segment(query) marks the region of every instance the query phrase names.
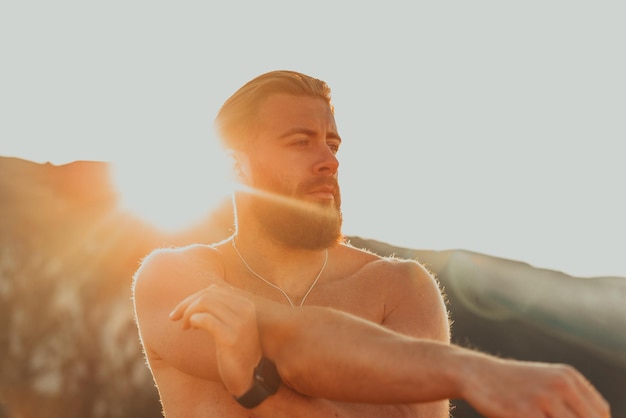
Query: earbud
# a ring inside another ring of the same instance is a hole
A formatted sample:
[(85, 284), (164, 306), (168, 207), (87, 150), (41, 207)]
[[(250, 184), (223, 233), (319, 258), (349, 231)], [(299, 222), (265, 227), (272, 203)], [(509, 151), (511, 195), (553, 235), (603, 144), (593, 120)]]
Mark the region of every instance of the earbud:
[(235, 177), (241, 182), (245, 182), (248, 178), (248, 174), (246, 168), (245, 162), (244, 160), (245, 156), (237, 152), (232, 153), (233, 163), (233, 169)]

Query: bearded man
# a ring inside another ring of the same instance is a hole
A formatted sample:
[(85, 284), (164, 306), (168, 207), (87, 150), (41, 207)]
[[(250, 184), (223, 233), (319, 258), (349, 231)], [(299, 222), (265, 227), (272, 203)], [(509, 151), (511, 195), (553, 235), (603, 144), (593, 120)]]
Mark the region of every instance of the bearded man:
[(243, 187), (235, 192), (236, 229), (231, 238), (216, 244), (157, 250), (144, 260), (134, 279), (134, 296), (137, 325), (167, 418), (234, 417), (448, 417), (450, 398), (464, 398), (487, 417), (571, 416), (608, 416), (608, 405), (581, 375), (568, 366), (527, 363), (503, 360), (451, 345), (447, 310), (436, 279), (416, 261), (383, 258), (353, 247), (342, 240), (338, 153), (342, 140), (337, 129), (328, 86), (320, 80), (292, 71), (273, 71), (251, 80), (226, 101), (216, 119), (219, 134), (234, 160), (236, 176)]

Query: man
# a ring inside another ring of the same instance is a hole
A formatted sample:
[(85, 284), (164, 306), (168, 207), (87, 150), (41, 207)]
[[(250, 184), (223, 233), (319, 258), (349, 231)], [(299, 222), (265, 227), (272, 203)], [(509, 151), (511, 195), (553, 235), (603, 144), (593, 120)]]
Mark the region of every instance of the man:
[(382, 258), (342, 242), (337, 153), (341, 144), (326, 83), (296, 72), (278, 71), (261, 75), (243, 86), (224, 104), (216, 120), (223, 143), (232, 152), (239, 181), (247, 188), (235, 192), (236, 232), (231, 238), (214, 245), (194, 245), (178, 249), (158, 250), (146, 258), (135, 276), (134, 301), (141, 340), (168, 418), (189, 417), (448, 417), (448, 398), (464, 398), (487, 417), (592, 417), (609, 416), (607, 404), (582, 376), (567, 366), (524, 363), (499, 359), (451, 345), (446, 307), (435, 279), (417, 262)]

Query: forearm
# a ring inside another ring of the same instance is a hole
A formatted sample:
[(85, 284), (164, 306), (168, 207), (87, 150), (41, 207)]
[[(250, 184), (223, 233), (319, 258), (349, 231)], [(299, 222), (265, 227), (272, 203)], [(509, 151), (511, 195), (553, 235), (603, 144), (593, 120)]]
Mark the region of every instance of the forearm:
[(265, 306), (262, 300), (257, 306), (262, 345), (265, 354), (275, 361), (284, 380), (297, 391), (312, 397), (353, 402), (382, 403), (405, 403), (426, 402), (458, 397), (462, 391), (457, 378), (463, 350), (446, 344), (407, 337), (348, 314), (327, 308), (308, 307), (303, 309), (277, 309), (273, 306)]
[(326, 418), (331, 416), (338, 418), (367, 418), (371, 417), (406, 418), (416, 417), (425, 418), (449, 418), (449, 405), (447, 401), (441, 401), (434, 403), (416, 405), (412, 404), (373, 404), (340, 402), (319, 398), (312, 398), (298, 393), (282, 385), (278, 392), (264, 401), (259, 407), (254, 410), (256, 416), (260, 418), (267, 417), (279, 417), (283, 416), (293, 418), (303, 417), (310, 418)]
[[(170, 317), (174, 321), (181, 321), (183, 330), (191, 327), (205, 330), (215, 337), (217, 354), (220, 377), (234, 386), (244, 381), (249, 384), (250, 375), (261, 353), (275, 362), (286, 386), (303, 395), (335, 401), (377, 404), (397, 404), (420, 403), (457, 398), (465, 399), (479, 412), (488, 417), (506, 416), (525, 417), (539, 414), (562, 417), (564, 408), (572, 409), (579, 416), (610, 416), (610, 409), (605, 399), (579, 372), (567, 365), (534, 363), (500, 359), (446, 343), (406, 336), (340, 311), (319, 307), (292, 308), (248, 295), (257, 302), (252, 302), (226, 286), (211, 286), (188, 297), (175, 308)], [(246, 309), (232, 309), (231, 302)]]

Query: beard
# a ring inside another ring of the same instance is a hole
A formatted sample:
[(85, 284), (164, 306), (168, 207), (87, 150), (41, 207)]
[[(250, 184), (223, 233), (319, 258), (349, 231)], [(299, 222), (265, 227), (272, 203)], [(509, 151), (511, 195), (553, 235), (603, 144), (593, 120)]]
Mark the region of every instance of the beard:
[[(337, 244), (342, 239), (341, 228), (342, 224), (341, 197), (338, 184), (335, 178), (316, 179), (300, 184), (294, 193), (288, 194), (284, 192), (284, 187), (275, 177), (270, 180), (266, 178), (264, 186), (260, 191), (256, 190), (247, 196), (249, 213), (259, 222), (267, 234), (287, 247), (311, 250), (321, 250)], [(312, 202), (305, 199), (307, 193), (322, 186), (332, 186), (334, 190), (334, 200), (326, 202)]]

